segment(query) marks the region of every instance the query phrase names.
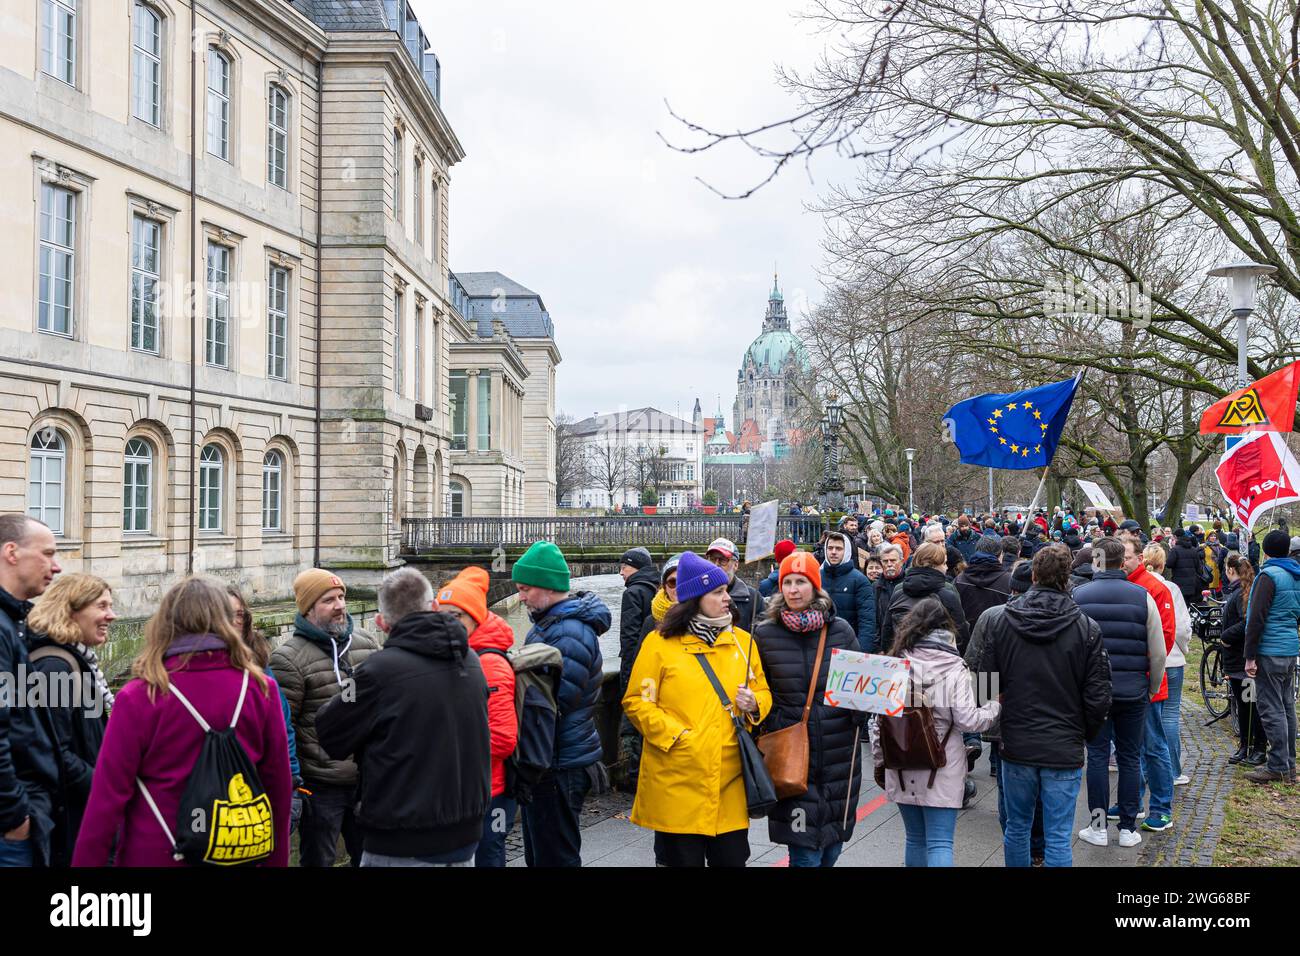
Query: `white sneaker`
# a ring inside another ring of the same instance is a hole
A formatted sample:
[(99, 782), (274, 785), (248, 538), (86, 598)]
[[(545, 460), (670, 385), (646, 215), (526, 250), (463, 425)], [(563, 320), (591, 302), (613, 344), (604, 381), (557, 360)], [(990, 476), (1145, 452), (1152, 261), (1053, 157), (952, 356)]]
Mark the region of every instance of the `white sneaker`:
[(1187, 775), (1183, 774), (1173, 780), (1173, 784), (1176, 786), (1182, 786), (1190, 783), (1190, 779)]
[(1108, 845), (1108, 830), (1104, 828), (1094, 827), (1090, 825), (1079, 831), (1078, 836), (1085, 841), (1091, 844), (1104, 847)]
[(1140, 834), (1133, 830), (1129, 830), (1121, 829), (1119, 832), (1118, 843), (1120, 847), (1131, 847), (1136, 846), (1142, 842), (1142, 838)]

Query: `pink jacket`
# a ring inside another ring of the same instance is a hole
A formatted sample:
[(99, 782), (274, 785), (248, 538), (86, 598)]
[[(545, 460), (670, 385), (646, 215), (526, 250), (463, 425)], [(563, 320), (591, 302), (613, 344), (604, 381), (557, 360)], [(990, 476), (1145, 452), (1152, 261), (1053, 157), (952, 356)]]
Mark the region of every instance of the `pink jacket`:
[[(921, 806), (961, 808), (966, 774), (966, 758), (962, 732), (981, 732), (989, 728), (1000, 716), (1001, 704), (993, 699), (980, 708), (976, 704), (969, 670), (957, 651), (952, 634), (936, 631), (913, 647), (907, 658), (912, 661), (912, 685), (922, 687), (934, 713), (936, 733), (941, 741), (947, 733), (946, 766), (937, 771), (933, 787), (928, 787), (929, 771), (885, 771), (886, 795), (891, 802)], [(877, 767), (884, 762), (874, 719), (870, 728), (872, 751)], [(951, 651), (940, 648), (939, 643), (951, 645)]]
[[(117, 695), (94, 772), (92, 786), (72, 861), (74, 866), (108, 866), (115, 835), (119, 835), (115, 865), (133, 867), (171, 867), (185, 865), (173, 860), (171, 844), (135, 784), (138, 775), (144, 782), (174, 832), (181, 795), (201, 748), (204, 731), (174, 694), (161, 695), (151, 702), (144, 682), (135, 678)], [(236, 737), (249, 756), (270, 799), (275, 829), (275, 846), (268, 866), (288, 866), (291, 788), (286, 729), (278, 690), (269, 680), (266, 692), (252, 679), (236, 729)], [(168, 657), (166, 663), (171, 679), (214, 729), (229, 726), (240, 693), (243, 673), (232, 666), (226, 650), (203, 650), (186, 659), (182, 656)]]

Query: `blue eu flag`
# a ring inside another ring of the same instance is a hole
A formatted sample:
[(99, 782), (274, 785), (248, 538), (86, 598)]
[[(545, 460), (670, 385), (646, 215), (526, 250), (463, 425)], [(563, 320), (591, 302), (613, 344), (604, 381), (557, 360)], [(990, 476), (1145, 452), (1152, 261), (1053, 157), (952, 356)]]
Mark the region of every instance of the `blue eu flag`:
[(947, 411), (944, 421), (957, 446), (963, 463), (987, 467), (1022, 470), (1046, 466), (1053, 457), (1079, 382), (1078, 377), (1010, 394), (987, 394), (964, 400)]

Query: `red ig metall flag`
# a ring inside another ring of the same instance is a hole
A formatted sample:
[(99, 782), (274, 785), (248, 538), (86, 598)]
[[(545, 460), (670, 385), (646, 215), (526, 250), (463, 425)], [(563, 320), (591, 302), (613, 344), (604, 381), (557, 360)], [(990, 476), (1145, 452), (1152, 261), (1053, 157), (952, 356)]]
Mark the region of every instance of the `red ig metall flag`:
[(1243, 436), (1243, 440), (1224, 454), (1216, 470), (1216, 476), (1223, 494), (1239, 520), (1251, 532), (1257, 520), (1265, 511), (1281, 505), (1300, 501), (1300, 465), (1278, 432), (1258, 432)]

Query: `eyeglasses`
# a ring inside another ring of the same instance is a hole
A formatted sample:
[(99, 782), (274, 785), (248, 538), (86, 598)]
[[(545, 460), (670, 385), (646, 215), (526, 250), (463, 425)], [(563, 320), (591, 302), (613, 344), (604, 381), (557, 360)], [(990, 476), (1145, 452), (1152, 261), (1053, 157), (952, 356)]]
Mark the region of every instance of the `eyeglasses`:
[(664, 581), (666, 587), (675, 589), (677, 584), (677, 577), (674, 575)]

